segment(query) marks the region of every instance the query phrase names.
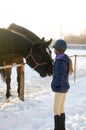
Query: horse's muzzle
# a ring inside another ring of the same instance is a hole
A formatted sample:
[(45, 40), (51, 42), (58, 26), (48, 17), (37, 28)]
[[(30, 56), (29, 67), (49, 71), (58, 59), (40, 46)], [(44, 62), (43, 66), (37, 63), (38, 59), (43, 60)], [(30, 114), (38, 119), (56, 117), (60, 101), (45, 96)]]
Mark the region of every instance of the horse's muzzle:
[(40, 74), (41, 77), (46, 77), (47, 75), (45, 72), (44, 74)]

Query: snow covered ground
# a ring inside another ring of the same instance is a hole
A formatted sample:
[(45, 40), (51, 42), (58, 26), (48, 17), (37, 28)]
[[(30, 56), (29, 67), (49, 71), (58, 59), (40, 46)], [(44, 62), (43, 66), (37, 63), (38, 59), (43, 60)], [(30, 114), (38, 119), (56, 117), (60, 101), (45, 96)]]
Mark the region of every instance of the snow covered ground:
[[(16, 90), (17, 90), (16, 72), (15, 67), (13, 69), (11, 86), (12, 86), (12, 96), (9, 103), (7, 103), (5, 98), (6, 86), (2, 81), (0, 77), (0, 130), (53, 130), (54, 123), (53, 120), (53, 102), (54, 94), (51, 89), (50, 85), (52, 78), (52, 77), (41, 78), (38, 73), (26, 65), (25, 68), (25, 101), (23, 102), (18, 99)], [(76, 78), (76, 82), (74, 82), (74, 75), (70, 76), (70, 89), (67, 95), (66, 104), (65, 102), (66, 122), (66, 126), (67, 130), (86, 130), (86, 83), (86, 57), (81, 57), (77, 58), (77, 67)], [(69, 55), (73, 55), (78, 54), (86, 55), (86, 50), (73, 50), (69, 49), (65, 52)], [(74, 58), (72, 58), (72, 59), (74, 63)], [(55, 56), (53, 53), (53, 57)]]

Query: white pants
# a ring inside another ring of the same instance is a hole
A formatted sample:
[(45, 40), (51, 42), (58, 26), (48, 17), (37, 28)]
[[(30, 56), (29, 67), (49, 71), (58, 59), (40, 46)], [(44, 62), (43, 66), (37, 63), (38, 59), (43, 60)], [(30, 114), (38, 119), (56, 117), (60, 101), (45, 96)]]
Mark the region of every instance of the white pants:
[(53, 108), (54, 112), (54, 115), (62, 115), (60, 114), (64, 113), (64, 104), (66, 96), (66, 93), (60, 93), (56, 92), (55, 94), (54, 101), (54, 110)]

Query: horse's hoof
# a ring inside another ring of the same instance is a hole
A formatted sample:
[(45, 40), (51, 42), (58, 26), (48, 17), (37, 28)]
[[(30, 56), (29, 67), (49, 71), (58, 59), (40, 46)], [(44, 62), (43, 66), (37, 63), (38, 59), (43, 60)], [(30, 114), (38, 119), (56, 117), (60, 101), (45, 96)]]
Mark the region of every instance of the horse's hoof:
[(7, 98), (6, 101), (8, 104), (10, 102), (10, 98)]
[(24, 101), (24, 98), (22, 97), (19, 98), (21, 99), (19, 100)]

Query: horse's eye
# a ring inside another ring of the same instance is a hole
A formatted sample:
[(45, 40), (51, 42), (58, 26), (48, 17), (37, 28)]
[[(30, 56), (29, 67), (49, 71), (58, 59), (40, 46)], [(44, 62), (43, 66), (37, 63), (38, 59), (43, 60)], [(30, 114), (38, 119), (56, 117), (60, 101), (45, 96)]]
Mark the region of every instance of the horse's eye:
[(50, 55), (51, 55), (51, 50), (50, 52), (49, 48), (46, 48), (46, 52)]

